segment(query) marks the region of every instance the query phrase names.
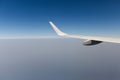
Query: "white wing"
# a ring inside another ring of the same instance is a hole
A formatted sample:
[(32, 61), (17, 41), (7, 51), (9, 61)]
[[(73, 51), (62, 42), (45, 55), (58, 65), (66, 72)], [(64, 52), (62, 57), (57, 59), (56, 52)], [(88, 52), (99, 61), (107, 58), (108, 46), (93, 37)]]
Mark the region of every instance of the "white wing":
[(49, 22), (50, 24), (57, 34), (57, 35), (61, 36), (74, 38), (83, 39), (89, 40), (100, 41), (107, 42), (120, 43), (120, 38), (114, 38), (106, 37), (102, 37), (90, 36), (86, 36), (78, 35), (80, 36), (74, 35), (70, 35), (63, 32), (57, 28), (55, 24), (54, 25), (51, 21)]

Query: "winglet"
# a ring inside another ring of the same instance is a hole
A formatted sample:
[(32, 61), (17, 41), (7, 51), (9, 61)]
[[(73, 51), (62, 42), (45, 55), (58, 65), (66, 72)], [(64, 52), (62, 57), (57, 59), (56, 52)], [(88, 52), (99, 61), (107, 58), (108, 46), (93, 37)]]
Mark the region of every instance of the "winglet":
[(55, 24), (52, 23), (54, 22), (49, 21), (51, 22), (49, 22), (52, 27), (57, 34), (57, 35), (62, 36), (66, 36), (67, 34), (58, 29)]

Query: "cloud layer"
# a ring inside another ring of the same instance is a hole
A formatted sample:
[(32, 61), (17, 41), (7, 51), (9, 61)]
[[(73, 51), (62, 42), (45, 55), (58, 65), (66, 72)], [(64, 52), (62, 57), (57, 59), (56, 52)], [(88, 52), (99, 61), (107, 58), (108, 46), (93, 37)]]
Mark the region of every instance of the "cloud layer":
[(94, 46), (84, 46), (82, 45), (82, 41), (71, 39), (9, 39), (11, 40), (4, 39), (0, 40), (0, 79), (3, 80), (119, 80), (120, 78), (120, 53), (119, 55), (120, 49), (120, 44), (104, 43)]

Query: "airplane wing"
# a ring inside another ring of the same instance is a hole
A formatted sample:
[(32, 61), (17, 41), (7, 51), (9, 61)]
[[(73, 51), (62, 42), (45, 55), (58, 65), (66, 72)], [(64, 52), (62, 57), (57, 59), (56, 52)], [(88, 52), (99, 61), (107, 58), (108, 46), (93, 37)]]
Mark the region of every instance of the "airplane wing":
[(109, 42), (116, 43), (120, 43), (120, 38), (116, 38), (106, 37), (102, 37), (92, 36), (88, 36), (78, 35), (80, 36), (76, 35), (73, 35), (67, 34), (58, 29), (55, 24), (52, 23), (54, 22), (49, 21), (51, 22), (49, 22), (52, 27), (57, 34), (57, 35), (65, 37), (75, 38), (80, 39), (85, 39), (86, 41), (85, 40), (84, 45), (93, 45), (98, 44), (102, 42)]

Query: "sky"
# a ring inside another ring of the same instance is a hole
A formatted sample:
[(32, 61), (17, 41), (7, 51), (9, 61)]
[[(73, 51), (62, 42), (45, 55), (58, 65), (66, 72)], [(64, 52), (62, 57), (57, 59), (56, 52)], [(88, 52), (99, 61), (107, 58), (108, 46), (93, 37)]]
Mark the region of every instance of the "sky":
[[(84, 40), (65, 38), (58, 38), (57, 36), (51, 27), (49, 21), (53, 22), (63, 31), (70, 34), (93, 36), (105, 36), (120, 37), (120, 22), (120, 0), (0, 0), (0, 80), (120, 80), (120, 44), (108, 43), (104, 42), (98, 45), (90, 46), (83, 46)], [(22, 38), (31, 37), (42, 37), (39, 39), (8, 39), (11, 37), (24, 37)], [(1, 39), (1, 37), (6, 37), (5, 39)], [(55, 38), (49, 38), (51, 37), (57, 37)]]
[(85, 35), (106, 36), (119, 37), (120, 23), (120, 1), (118, 0), (0, 0), (0, 37), (8, 37), (13, 36), (17, 37), (24, 36), (31, 36), (35, 37), (36, 36), (43, 37), (56, 36), (56, 35), (50, 26), (48, 22), (51, 21), (53, 21), (61, 30), (70, 34)]

